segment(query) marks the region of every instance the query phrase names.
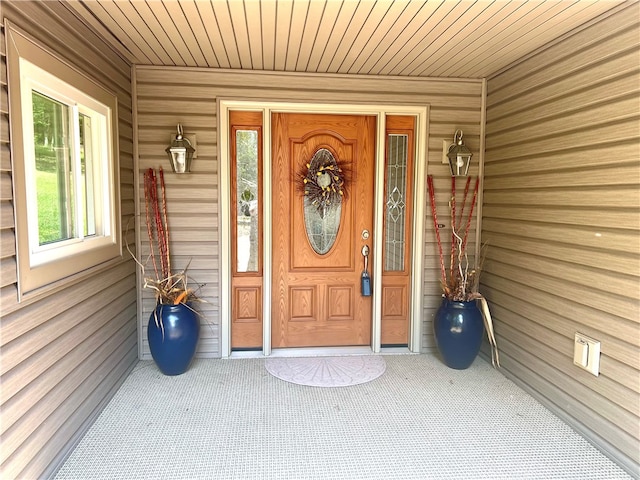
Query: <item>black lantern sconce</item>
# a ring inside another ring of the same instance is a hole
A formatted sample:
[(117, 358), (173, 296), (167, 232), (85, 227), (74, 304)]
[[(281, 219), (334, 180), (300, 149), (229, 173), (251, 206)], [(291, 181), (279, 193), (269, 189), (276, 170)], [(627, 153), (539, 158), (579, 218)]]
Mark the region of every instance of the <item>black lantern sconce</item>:
[(472, 156), (472, 152), (464, 144), (462, 139), (463, 135), (462, 130), (456, 130), (454, 137), (454, 143), (450, 145), (447, 154), (449, 164), (452, 176), (467, 176), (469, 167), (470, 160)]
[(194, 158), (195, 149), (192, 145), (190, 140), (184, 136), (182, 126), (178, 124), (177, 129), (177, 133), (172, 141), (170, 146), (165, 150), (168, 155), (174, 173), (189, 173), (192, 159)]

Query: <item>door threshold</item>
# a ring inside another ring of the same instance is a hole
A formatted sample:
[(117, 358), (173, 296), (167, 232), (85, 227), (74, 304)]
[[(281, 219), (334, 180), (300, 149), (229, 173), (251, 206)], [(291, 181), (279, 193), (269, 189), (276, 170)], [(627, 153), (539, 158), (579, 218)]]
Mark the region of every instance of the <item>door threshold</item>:
[(347, 346), (345, 347), (313, 347), (291, 348), (285, 348), (273, 349), (270, 356), (273, 357), (305, 357), (328, 356), (368, 355), (374, 354), (370, 346)]
[[(314, 347), (286, 348), (272, 349), (270, 357), (306, 357), (329, 356), (367, 355), (372, 355), (374, 350), (369, 346), (347, 346), (345, 347)], [(264, 358), (263, 351), (233, 351), (230, 358)]]
[[(300, 357), (339, 356), (373, 355), (375, 354), (370, 346), (347, 346), (345, 347), (315, 347), (285, 348), (273, 349), (269, 357), (291, 358)], [(230, 358), (266, 358), (262, 350), (248, 350), (246, 351), (232, 351)], [(388, 355), (394, 355), (416, 354), (405, 347), (383, 347), (379, 354)]]

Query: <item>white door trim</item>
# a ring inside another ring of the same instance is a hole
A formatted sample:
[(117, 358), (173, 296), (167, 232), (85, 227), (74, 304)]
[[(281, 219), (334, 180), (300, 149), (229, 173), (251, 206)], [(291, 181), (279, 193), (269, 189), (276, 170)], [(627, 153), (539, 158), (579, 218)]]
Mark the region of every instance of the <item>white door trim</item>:
[(262, 355), (271, 355), (271, 286), (269, 280), (272, 274), (271, 237), (272, 232), (271, 215), (271, 112), (371, 115), (377, 116), (375, 187), (372, 284), (373, 282), (372, 337), (371, 350), (376, 353), (380, 352), (381, 294), (382, 259), (384, 242), (382, 229), (384, 212), (384, 169), (385, 121), (386, 115), (411, 115), (416, 117), (416, 158), (414, 176), (414, 199), (411, 294), (409, 344), (409, 350), (416, 353), (420, 351), (422, 318), (423, 240), (425, 209), (425, 182), (428, 150), (427, 146), (429, 111), (429, 106), (324, 104), (283, 102), (265, 102), (218, 99), (217, 106), (218, 130), (219, 199), (220, 265), (220, 349), (222, 358), (231, 356), (231, 250), (230, 211), (229, 110), (261, 111), (263, 115), (263, 277), (263, 346)]

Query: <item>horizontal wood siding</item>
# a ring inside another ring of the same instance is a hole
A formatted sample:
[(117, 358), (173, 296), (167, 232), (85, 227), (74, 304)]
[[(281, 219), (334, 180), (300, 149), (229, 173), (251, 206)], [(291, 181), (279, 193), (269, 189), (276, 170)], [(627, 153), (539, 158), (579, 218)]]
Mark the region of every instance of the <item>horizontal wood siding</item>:
[[(640, 9), (636, 1), (630, 7), (600, 19), (586, 29), (539, 52), (488, 81), (485, 175), (482, 241), (489, 244), (481, 288), (491, 305), (504, 369), (545, 399), (557, 412), (629, 470), (638, 473), (640, 460), (639, 436), (640, 432), (640, 243)], [(573, 364), (574, 334), (578, 331), (602, 342), (600, 374), (597, 378)]]
[[(3, 30), (0, 57), (0, 253), (0, 298), (2, 309), (0, 350), (2, 355), (0, 371), (2, 419), (0, 423), (1, 440), (0, 457), (1, 478), (43, 478), (52, 473), (137, 360), (135, 264), (126, 253), (123, 259), (48, 295), (18, 303), (12, 185), (12, 159), (10, 154), (9, 113), (7, 106), (7, 92), (13, 85), (7, 85), (5, 37)], [(131, 68), (102, 41), (88, 30), (59, 2), (24, 2), (2, 1), (2, 20), (7, 19), (73, 65), (118, 95), (121, 193), (121, 208), (123, 219), (134, 214), (135, 206), (133, 191), (133, 128), (131, 99)], [(128, 241), (133, 244), (134, 236), (132, 231)]]
[[(446, 211), (450, 181), (448, 166), (441, 164), (443, 138), (452, 141), (455, 129), (462, 129), (468, 146), (479, 156), (482, 97), (482, 81), (473, 80), (386, 78), (378, 77), (260, 72), (243, 72), (227, 70), (137, 66), (136, 71), (137, 107), (140, 173), (150, 167), (170, 168), (164, 151), (178, 122), (182, 124), (186, 133), (196, 134), (198, 158), (194, 160), (191, 175), (166, 175), (172, 245), (178, 269), (189, 265), (189, 273), (196, 283), (206, 284), (201, 293), (206, 302), (198, 305), (204, 314), (202, 318), (203, 333), (197, 355), (220, 357), (219, 319), (219, 237), (218, 206), (219, 170), (216, 102), (218, 98), (241, 100), (370, 104), (430, 105), (428, 171), (434, 175), (440, 211)], [(417, 241), (425, 241), (424, 301), (422, 350), (427, 351), (434, 347), (432, 335), (432, 317), (439, 303), (439, 294), (437, 250), (429, 208), (425, 208), (426, 231), (417, 235)], [(145, 329), (153, 304), (151, 292), (145, 290), (141, 329)], [(144, 332), (144, 358), (150, 358)], [(142, 253), (146, 251), (146, 235), (142, 235)], [(473, 168), (475, 175), (478, 170), (476, 161)], [(143, 208), (143, 196), (137, 198)]]

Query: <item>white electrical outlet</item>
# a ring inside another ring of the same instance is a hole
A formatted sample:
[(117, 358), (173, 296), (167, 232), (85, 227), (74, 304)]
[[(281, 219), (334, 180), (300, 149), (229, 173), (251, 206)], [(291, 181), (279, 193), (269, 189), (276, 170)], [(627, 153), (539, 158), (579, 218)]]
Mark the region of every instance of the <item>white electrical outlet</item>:
[(599, 341), (582, 334), (576, 332), (574, 344), (574, 364), (586, 370), (596, 376), (599, 376), (600, 349), (601, 345)]
[(449, 164), (447, 153), (448, 154), (450, 143), (447, 139), (443, 139), (443, 143), (442, 162), (444, 164)]

